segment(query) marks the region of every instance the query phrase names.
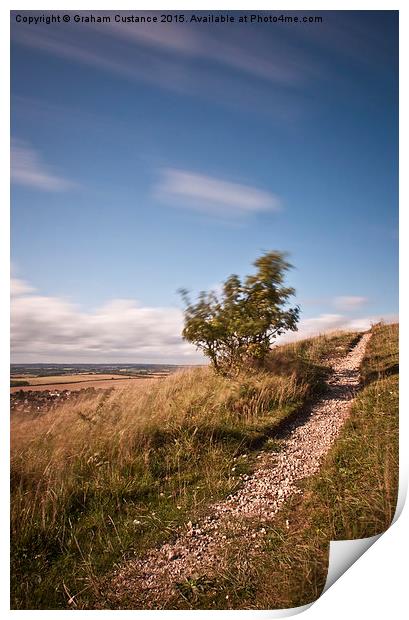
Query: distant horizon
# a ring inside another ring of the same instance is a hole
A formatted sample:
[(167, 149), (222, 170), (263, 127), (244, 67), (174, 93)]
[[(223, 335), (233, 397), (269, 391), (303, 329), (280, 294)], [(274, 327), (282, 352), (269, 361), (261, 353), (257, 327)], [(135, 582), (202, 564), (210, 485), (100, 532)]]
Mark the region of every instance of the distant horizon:
[(127, 367), (136, 366), (140, 367), (155, 366), (173, 366), (177, 367), (190, 366), (202, 366), (207, 364), (180, 364), (163, 362), (153, 363), (148, 362), (144, 363), (124, 362), (76, 362), (20, 362), (16, 363), (11, 361), (10, 366), (80, 366), (123, 366)]

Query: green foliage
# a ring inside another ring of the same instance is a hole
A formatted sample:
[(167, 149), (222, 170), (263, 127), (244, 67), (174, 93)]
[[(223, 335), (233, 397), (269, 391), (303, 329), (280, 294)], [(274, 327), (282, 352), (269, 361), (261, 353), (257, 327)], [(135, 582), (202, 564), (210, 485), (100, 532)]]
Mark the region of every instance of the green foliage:
[(30, 385), (30, 383), (28, 381), (24, 380), (19, 380), (11, 379), (10, 382), (10, 387), (25, 387)]
[(186, 304), (183, 337), (188, 341), (195, 344), (210, 360), (215, 370), (223, 374), (234, 374), (247, 365), (257, 367), (261, 367), (274, 339), (288, 330), (296, 331), (299, 317), (299, 306), (288, 307), (288, 301), (295, 292), (293, 288), (284, 285), (284, 276), (291, 266), (285, 259), (285, 253), (270, 252), (263, 255), (255, 261), (256, 273), (246, 277), (242, 282), (237, 275), (232, 275), (225, 281), (220, 297), (213, 292), (201, 292), (196, 303), (191, 302), (185, 289), (180, 291)]

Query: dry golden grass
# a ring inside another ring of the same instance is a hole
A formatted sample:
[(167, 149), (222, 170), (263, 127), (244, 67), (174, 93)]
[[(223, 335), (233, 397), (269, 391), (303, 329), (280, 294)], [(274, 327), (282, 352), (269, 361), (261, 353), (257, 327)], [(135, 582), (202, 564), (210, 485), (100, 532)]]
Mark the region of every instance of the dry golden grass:
[(134, 383), (132, 384), (137, 385), (141, 382), (146, 382), (162, 378), (155, 376), (127, 377), (123, 378), (118, 376), (114, 379), (92, 380), (81, 381), (65, 383), (61, 381), (54, 383), (46, 383), (34, 385), (22, 386), (12, 386), (10, 389), (10, 393), (14, 393), (20, 391), (58, 391), (64, 390), (77, 391), (89, 388), (105, 389), (121, 387), (125, 384)]
[(36, 418), (18, 413), (11, 418), (12, 530), (12, 608), (65, 608), (68, 598), (83, 602), (92, 596), (97, 574), (101, 574), (126, 554), (139, 553), (169, 537), (178, 523), (200, 511), (207, 502), (231, 492), (238, 483), (231, 471), (234, 457), (241, 451), (256, 449), (273, 434), (279, 424), (303, 405), (308, 397), (321, 386), (325, 370), (320, 363), (332, 347), (349, 348), (354, 336), (348, 333), (279, 348), (271, 355), (271, 372), (252, 372), (231, 380), (216, 375), (207, 367), (186, 370), (159, 380), (129, 382), (108, 394), (104, 393), (67, 404)]
[[(76, 589), (92, 586), (93, 571), (105, 567), (130, 548), (139, 549), (169, 534), (170, 524), (178, 520), (184, 512), (197, 510), (206, 499), (224, 494), (237, 484), (229, 472), (237, 450), (261, 441), (275, 425), (302, 402), (309, 387), (293, 377), (278, 377), (262, 374), (231, 382), (216, 376), (207, 367), (179, 373), (159, 381), (145, 381), (74, 403), (65, 403), (57, 410), (32, 419), (13, 414), (11, 423), (12, 529), (16, 582), (15, 607), (62, 605), (66, 597), (60, 574), (65, 574), (64, 583), (74, 580)], [(135, 532), (134, 519), (155, 507), (162, 520), (145, 532)], [(72, 556), (77, 575), (65, 575), (72, 570)], [(43, 581), (36, 583), (37, 576)]]

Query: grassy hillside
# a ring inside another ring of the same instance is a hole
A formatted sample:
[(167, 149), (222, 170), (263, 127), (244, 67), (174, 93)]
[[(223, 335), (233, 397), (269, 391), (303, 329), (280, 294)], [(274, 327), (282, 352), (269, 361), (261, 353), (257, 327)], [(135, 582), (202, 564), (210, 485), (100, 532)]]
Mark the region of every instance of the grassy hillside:
[(264, 547), (255, 561), (249, 562), (246, 545), (251, 543), (243, 541), (232, 551), (229, 559), (230, 567), (213, 580), (195, 588), (191, 602), (195, 608), (257, 608), (261, 609), (295, 607), (316, 600), (322, 592), (327, 576), (329, 541), (368, 537), (383, 532), (392, 522), (397, 500), (398, 482), (398, 325), (375, 326), (363, 361), (361, 371), (364, 388), (357, 397), (349, 419), (319, 473), (303, 483), (304, 491), (302, 496), (293, 496), (273, 522), (265, 525), (267, 532)]
[(255, 372), (230, 380), (217, 376), (207, 367), (178, 373), (160, 381), (128, 386), (88, 400), (64, 404), (56, 411), (31, 419), (24, 415), (12, 415), (12, 505), (12, 608), (60, 608), (92, 604), (97, 578), (118, 562), (168, 538), (177, 525), (199, 514), (209, 502), (226, 495), (237, 487), (239, 474), (251, 469), (257, 450), (266, 446), (274, 447), (274, 435), (280, 424), (302, 408), (310, 397), (321, 389), (329, 353), (344, 354), (356, 339), (356, 334), (335, 334), (277, 348), (271, 355), (267, 372)]

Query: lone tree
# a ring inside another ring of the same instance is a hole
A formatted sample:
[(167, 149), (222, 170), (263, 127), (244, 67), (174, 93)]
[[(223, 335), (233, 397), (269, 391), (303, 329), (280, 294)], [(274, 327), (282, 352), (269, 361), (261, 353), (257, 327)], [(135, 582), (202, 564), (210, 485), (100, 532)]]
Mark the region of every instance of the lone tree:
[(285, 259), (287, 254), (273, 251), (263, 255), (254, 262), (257, 272), (241, 281), (237, 275), (231, 275), (223, 285), (222, 292), (219, 296), (213, 291), (200, 293), (196, 304), (190, 301), (187, 291), (182, 289), (180, 293), (185, 303), (185, 319), (183, 333), (184, 339), (194, 344), (209, 358), (216, 371), (223, 374), (232, 374), (249, 365), (260, 367), (264, 360), (275, 338), (288, 330), (296, 331), (299, 317), (299, 306), (288, 307), (288, 299), (296, 293), (293, 288), (284, 285), (284, 276), (292, 266)]

